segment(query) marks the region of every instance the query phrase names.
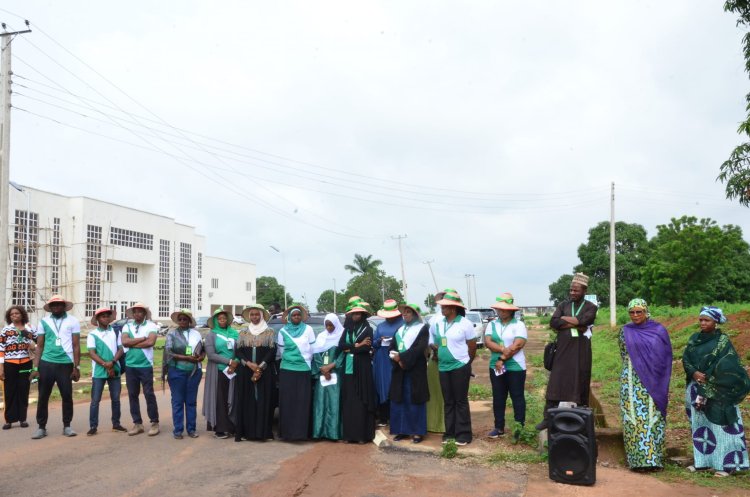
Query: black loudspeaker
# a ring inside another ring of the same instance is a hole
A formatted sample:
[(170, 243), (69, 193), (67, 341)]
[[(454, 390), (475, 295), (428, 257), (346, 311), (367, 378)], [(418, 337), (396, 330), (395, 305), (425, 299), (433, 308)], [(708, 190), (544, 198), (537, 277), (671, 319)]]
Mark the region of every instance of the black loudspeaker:
[(597, 447), (595, 435), (593, 410), (586, 408), (549, 408), (550, 421), (548, 429), (549, 469), (549, 478), (557, 482), (580, 485), (594, 485), (596, 478)]

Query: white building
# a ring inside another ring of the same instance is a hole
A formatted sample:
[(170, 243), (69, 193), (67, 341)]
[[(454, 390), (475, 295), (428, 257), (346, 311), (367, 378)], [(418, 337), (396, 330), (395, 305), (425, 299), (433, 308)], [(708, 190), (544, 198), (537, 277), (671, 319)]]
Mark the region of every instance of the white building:
[(239, 313), (242, 307), (256, 301), (256, 269), (254, 264), (210, 257), (205, 254), (205, 236), (197, 234), (194, 227), (178, 223), (174, 219), (86, 197), (70, 197), (26, 187), (10, 187), (9, 219), (9, 269), (6, 284), (8, 305), (22, 305), (40, 317), (45, 299), (56, 292), (75, 303), (72, 313), (81, 320), (91, 316), (97, 307), (108, 306), (116, 310), (119, 319), (128, 306), (140, 300), (150, 306), (154, 319), (164, 321), (176, 307), (192, 309), (195, 316), (208, 315), (220, 304)]

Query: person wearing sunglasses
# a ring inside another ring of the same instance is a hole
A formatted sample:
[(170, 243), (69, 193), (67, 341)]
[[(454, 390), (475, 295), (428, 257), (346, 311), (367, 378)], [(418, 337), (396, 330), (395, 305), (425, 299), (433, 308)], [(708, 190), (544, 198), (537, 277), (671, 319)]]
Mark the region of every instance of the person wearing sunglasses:
[(650, 318), (646, 301), (637, 297), (629, 302), (628, 309), (631, 322), (625, 325), (620, 332), (618, 341), (622, 362), (622, 368), (620, 378), (620, 406), (622, 421), (624, 444), (627, 464), (632, 470), (645, 471), (663, 468), (669, 388), (672, 366), (672, 347), (668, 332), (664, 326)]

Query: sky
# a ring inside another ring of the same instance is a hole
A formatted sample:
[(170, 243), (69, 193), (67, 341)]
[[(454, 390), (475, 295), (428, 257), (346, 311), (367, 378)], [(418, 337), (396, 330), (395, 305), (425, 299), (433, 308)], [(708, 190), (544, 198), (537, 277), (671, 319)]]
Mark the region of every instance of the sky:
[(749, 209), (725, 199), (723, 186), (715, 181), (721, 164), (741, 140), (735, 130), (743, 119), (748, 86), (735, 16), (723, 12), (722, 3), (698, 0), (525, 2), (335, 1), (110, 2), (7, 0), (0, 7), (0, 19), (17, 31), (28, 18), (33, 32), (15, 38), (10, 180), (39, 189), (106, 200), (172, 217), (207, 236), (207, 255), (256, 263), (258, 274), (284, 279), (292, 296), (313, 306), (322, 290), (343, 288), (352, 275), (344, 269), (356, 253), (382, 259), (385, 272), (401, 277), (398, 235), (407, 235), (402, 241), (408, 300), (420, 304), (435, 288), (430, 267), (439, 288), (455, 287), (469, 304), (466, 274), (476, 275), (472, 306), (487, 306), (502, 292), (512, 292), (521, 306), (549, 303), (549, 284), (578, 264), (577, 251), (591, 227), (610, 218), (610, 184), (615, 183), (615, 219), (643, 225), (651, 236), (674, 216), (691, 215), (740, 226), (750, 241)]

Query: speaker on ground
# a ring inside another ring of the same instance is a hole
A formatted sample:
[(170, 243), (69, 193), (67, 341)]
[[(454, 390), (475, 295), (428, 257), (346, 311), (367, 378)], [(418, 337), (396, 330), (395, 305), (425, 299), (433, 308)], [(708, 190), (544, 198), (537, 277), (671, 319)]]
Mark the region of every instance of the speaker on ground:
[(593, 411), (588, 408), (554, 408), (549, 410), (550, 420), (548, 431), (549, 465), (549, 479), (563, 483), (582, 485), (594, 485), (596, 477), (597, 448), (594, 427), (594, 420)]

